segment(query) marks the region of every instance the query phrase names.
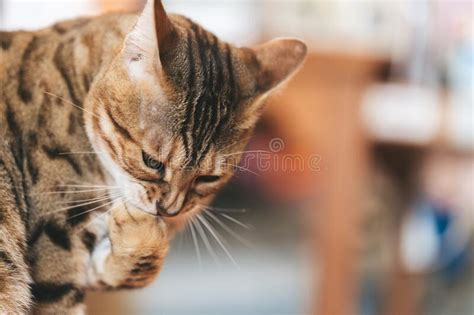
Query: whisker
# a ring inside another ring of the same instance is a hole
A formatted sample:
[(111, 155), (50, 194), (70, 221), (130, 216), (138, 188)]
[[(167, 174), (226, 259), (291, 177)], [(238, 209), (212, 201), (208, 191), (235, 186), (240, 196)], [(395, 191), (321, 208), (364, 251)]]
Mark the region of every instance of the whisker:
[(237, 164), (225, 163), (220, 164), (223, 166), (231, 166), (236, 168), (242, 171), (246, 171), (250, 173), (260, 177), (261, 175), (249, 169), (242, 166), (236, 165)]
[[(110, 213), (118, 204), (115, 206), (113, 206), (108, 210), (102, 213), (88, 222), (88, 223), (81, 227), (82, 228), (77, 229), (77, 232), (79, 232), (83, 230), (90, 225), (96, 220), (103, 217), (104, 216), (110, 214)], [(115, 202), (123, 197), (119, 197), (112, 200)], [(123, 201), (126, 202), (126, 200)]]
[(219, 215), (221, 215), (223, 217), (248, 230), (253, 230), (253, 227), (250, 226), (245, 224), (234, 218), (224, 213), (219, 213)]
[(262, 150), (249, 150), (247, 151), (241, 151), (227, 154), (219, 155), (219, 157), (225, 157), (239, 154), (256, 153), (271, 153), (270, 151)]
[(67, 185), (58, 185), (58, 187), (70, 187), (87, 188), (120, 188), (120, 186), (101, 185), (88, 185), (84, 184), (80, 185), (73, 184), (69, 185), (69, 184)]
[(76, 206), (81, 206), (84, 205), (80, 203), (86, 202), (90, 202), (95, 201), (95, 202), (100, 201), (103, 199), (105, 199), (110, 198), (109, 193), (106, 193), (99, 196), (92, 198), (79, 200), (75, 200), (63, 201), (56, 203), (59, 204), (68, 204)]
[[(216, 263), (219, 264), (219, 259), (217, 255), (213, 249), (211, 244), (204, 229), (202, 227), (200, 221), (195, 221), (196, 225), (196, 228), (202, 239), (208, 251), (213, 258)], [(200, 215), (199, 214), (195, 217), (199, 218)]]
[(61, 155), (66, 155), (83, 154), (97, 154), (95, 155), (105, 154), (105, 152), (99, 152), (89, 151), (91, 152), (85, 151), (77, 151), (73, 152), (62, 152), (58, 154)]
[(209, 211), (205, 210), (204, 213), (206, 214), (212, 219), (222, 228), (240, 242), (246, 246), (252, 248), (254, 248), (253, 244), (252, 244), (247, 240), (242, 237), (233, 231), (232, 229), (213, 214)]
[(186, 221), (184, 227), (183, 231), (177, 235), (177, 238), (179, 238), (177, 242), (178, 243), (177, 246), (178, 251), (182, 252), (183, 248), (184, 238), (185, 233), (188, 226), (188, 222), (190, 221)]
[(184, 244), (187, 244), (187, 242), (190, 237), (190, 220), (186, 220), (185, 227), (183, 231), (183, 236)]
[(88, 192), (95, 192), (107, 190), (111, 189), (105, 187), (103, 188), (92, 189), (82, 190), (76, 190), (62, 191), (58, 191), (42, 192), (38, 193), (30, 194), (30, 196), (41, 195), (60, 194), (78, 194)]
[(73, 106), (78, 109), (79, 109), (96, 117), (101, 119), (105, 119), (104, 118), (94, 113), (93, 113), (78, 105), (63, 97), (59, 96), (47, 91), (42, 91), (46, 94), (50, 96), (52, 96), (62, 100), (63, 101)]
[[(44, 216), (52, 214), (69, 210), (75, 208), (100, 202), (110, 199), (112, 198), (109, 195), (108, 197), (104, 197), (103, 199), (91, 201), (80, 204), (75, 204), (68, 207), (66, 207), (59, 209), (47, 212), (39, 216)], [(90, 210), (94, 210), (97, 208), (92, 208), (94, 209), (88, 209)], [(81, 212), (80, 214), (76, 214), (78, 215), (82, 214)], [(73, 217), (76, 216), (75, 214)]]
[(199, 215), (198, 214), (197, 219), (201, 221), (205, 228), (206, 227), (209, 232), (214, 238), (228, 257), (237, 268), (241, 268), (240, 267), (235, 260), (225, 245), (220, 235), (205, 218)]
[(237, 144), (246, 140), (248, 140), (252, 138), (254, 136), (252, 136), (242, 139), (236, 141), (227, 146), (225, 146), (225, 147), (221, 149), (223, 151)]
[(96, 217), (92, 219), (87, 223), (75, 231), (78, 233), (84, 230), (85, 229), (97, 220), (105, 216), (105, 215), (109, 215), (112, 209), (114, 209), (114, 207), (111, 207), (110, 209), (102, 213)]
[(219, 212), (237, 213), (246, 213), (247, 211), (247, 209), (242, 209), (226, 208), (222, 208), (211, 206), (206, 206), (202, 205), (203, 208), (207, 210)]
[(193, 219), (191, 219), (188, 221), (190, 224), (190, 230), (192, 238), (196, 253), (199, 265), (202, 266), (202, 264), (201, 253), (199, 244), (197, 238)]
[(115, 202), (115, 200), (112, 200), (112, 201), (104, 203), (104, 204), (98, 206), (91, 209), (89, 209), (85, 211), (75, 214), (67, 218), (67, 220), (69, 220), (75, 217), (88, 213), (101, 208), (111, 204)]
[(99, 201), (103, 198), (106, 198), (106, 196), (105, 194), (98, 197), (88, 199), (72, 200), (68, 200), (56, 202), (55, 204), (60, 205), (76, 205), (83, 202), (94, 201)]

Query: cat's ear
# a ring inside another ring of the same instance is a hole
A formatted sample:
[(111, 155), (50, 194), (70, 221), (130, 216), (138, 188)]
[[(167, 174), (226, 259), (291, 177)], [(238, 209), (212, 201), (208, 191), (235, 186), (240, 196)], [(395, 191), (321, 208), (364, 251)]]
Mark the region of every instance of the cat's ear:
[(132, 72), (140, 71), (148, 69), (152, 66), (157, 70), (161, 70), (160, 54), (160, 50), (164, 49), (169, 38), (173, 31), (173, 26), (166, 13), (162, 4), (161, 0), (148, 0), (134, 27), (126, 37), (124, 43), (123, 54), (126, 62)]
[(306, 44), (299, 40), (295, 39), (290, 39), (283, 38), (279, 39), (275, 39), (253, 49), (258, 63), (257, 83), (260, 91), (260, 93), (265, 93), (275, 88), (290, 78), (297, 70), (304, 60), (307, 54), (307, 48)]
[(245, 49), (246, 55), (251, 57), (246, 59), (250, 64), (251, 71), (256, 78), (257, 96), (255, 100), (247, 106), (243, 112), (239, 126), (243, 129), (248, 129), (253, 127), (256, 123), (259, 117), (268, 93), (284, 83), (297, 71), (303, 62), (307, 54), (307, 47), (302, 41), (295, 39), (275, 39), (253, 49)]

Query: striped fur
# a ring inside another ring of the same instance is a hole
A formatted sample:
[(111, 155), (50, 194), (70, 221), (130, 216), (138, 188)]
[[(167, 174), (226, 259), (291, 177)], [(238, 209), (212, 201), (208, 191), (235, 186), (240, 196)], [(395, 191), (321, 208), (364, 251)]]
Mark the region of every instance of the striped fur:
[[(166, 14), (160, 1), (150, 0), (141, 14), (111, 14), (62, 22), (35, 32), (0, 32), (0, 313), (82, 313), (86, 289), (117, 289), (143, 287), (156, 278), (168, 249), (169, 238), (204, 205), (209, 203), (218, 189), (229, 179), (253, 128), (267, 94), (292, 74), (301, 63), (306, 52), (304, 44), (295, 40), (279, 40), (254, 48), (239, 48), (223, 41), (185, 17)], [(148, 165), (164, 165), (159, 171)]]

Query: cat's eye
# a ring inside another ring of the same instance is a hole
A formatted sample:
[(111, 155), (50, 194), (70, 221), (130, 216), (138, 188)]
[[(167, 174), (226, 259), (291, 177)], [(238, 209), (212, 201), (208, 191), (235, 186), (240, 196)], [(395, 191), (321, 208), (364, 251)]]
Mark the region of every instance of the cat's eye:
[(165, 169), (165, 165), (161, 162), (156, 160), (146, 153), (147, 152), (142, 151), (142, 158), (145, 165), (150, 168), (157, 171), (162, 175), (164, 175)]
[(195, 183), (197, 184), (201, 184), (212, 183), (216, 182), (222, 177), (215, 175), (202, 175), (204, 176), (199, 176), (195, 179)]

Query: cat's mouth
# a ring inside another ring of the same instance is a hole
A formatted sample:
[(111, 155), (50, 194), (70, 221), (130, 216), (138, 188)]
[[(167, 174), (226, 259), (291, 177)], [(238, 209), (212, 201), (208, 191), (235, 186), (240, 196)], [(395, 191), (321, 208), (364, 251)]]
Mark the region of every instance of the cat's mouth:
[(163, 206), (158, 202), (155, 203), (155, 207), (154, 211), (150, 209), (145, 208), (139, 204), (132, 201), (129, 201), (130, 205), (139, 210), (153, 215), (158, 216), (169, 218), (172, 218), (177, 216), (181, 213), (182, 213), (181, 209), (177, 211), (170, 211), (165, 207)]
[(162, 203), (156, 202), (156, 211), (158, 215), (165, 217), (174, 217), (181, 213), (181, 209), (177, 210), (178, 211), (171, 212), (165, 207), (160, 204)]

